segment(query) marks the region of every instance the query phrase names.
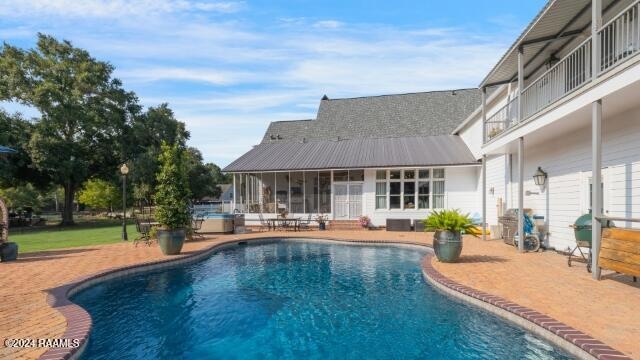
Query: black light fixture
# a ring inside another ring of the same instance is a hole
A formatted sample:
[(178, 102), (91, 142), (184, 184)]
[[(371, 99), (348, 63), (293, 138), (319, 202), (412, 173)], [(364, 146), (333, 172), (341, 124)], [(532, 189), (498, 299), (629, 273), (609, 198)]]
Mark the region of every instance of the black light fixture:
[(128, 240), (126, 225), (126, 181), (127, 175), (129, 172), (129, 167), (124, 162), (120, 168), (120, 171), (122, 175), (122, 185), (123, 189), (122, 202), (123, 207), (122, 226), (122, 240), (124, 241)]
[(536, 171), (533, 176), (535, 184), (538, 186), (542, 187), (545, 185), (547, 178), (547, 173), (542, 170), (540, 166)]

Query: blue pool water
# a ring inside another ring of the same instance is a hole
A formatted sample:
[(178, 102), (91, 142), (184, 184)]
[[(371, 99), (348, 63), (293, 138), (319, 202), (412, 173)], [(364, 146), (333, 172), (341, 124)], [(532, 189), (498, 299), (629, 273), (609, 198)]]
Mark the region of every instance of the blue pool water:
[(365, 246), (331, 243), (284, 241), (234, 247), (223, 250), (198, 263), (105, 282), (78, 293), (72, 300), (88, 310), (95, 324), (83, 358), (88, 359), (563, 359), (570, 357), (543, 340), (494, 316), (454, 300), (436, 291), (423, 280), (420, 265), (424, 251), (416, 248), (385, 246)]

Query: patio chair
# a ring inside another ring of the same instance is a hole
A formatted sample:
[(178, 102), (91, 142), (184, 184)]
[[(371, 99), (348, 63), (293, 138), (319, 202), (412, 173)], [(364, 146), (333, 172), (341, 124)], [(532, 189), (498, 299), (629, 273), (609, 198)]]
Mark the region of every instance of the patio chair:
[(196, 218), (192, 218), (192, 229), (193, 233), (192, 234), (193, 238), (196, 238), (203, 239), (204, 237), (202, 233), (200, 233), (204, 219), (204, 215), (199, 214), (194, 217)]
[(139, 216), (135, 216), (136, 231), (139, 234), (133, 242), (134, 246), (137, 247), (138, 243), (143, 242), (148, 246), (152, 245), (153, 240), (150, 235), (151, 225), (149, 219), (141, 220)]
[(307, 219), (299, 221), (298, 228), (300, 230), (311, 230), (310, 226), (312, 222), (312, 216), (313, 215), (309, 214)]
[(268, 229), (270, 229), (271, 225), (265, 220), (262, 213), (259, 213), (260, 231), (262, 231), (265, 226)]

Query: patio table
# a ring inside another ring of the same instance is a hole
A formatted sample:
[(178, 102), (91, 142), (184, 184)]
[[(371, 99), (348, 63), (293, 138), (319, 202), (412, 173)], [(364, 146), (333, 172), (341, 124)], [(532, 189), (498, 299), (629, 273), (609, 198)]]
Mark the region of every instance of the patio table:
[(268, 222), (269, 230), (273, 229), (274, 230), (277, 228), (278, 224), (282, 227), (285, 228), (289, 228), (292, 224), (293, 226), (294, 231), (298, 231), (301, 218), (297, 217), (298, 218), (270, 218), (265, 220)]

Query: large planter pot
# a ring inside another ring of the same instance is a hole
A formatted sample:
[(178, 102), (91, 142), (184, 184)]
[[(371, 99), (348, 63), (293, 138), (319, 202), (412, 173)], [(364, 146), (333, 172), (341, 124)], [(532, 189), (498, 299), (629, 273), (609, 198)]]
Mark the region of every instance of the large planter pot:
[(437, 230), (434, 235), (433, 246), (434, 251), (439, 261), (448, 263), (455, 262), (459, 259), (462, 249), (462, 238), (461, 233), (444, 230)]
[(18, 253), (18, 246), (16, 243), (12, 242), (7, 242), (3, 243), (0, 243), (0, 262), (4, 262), (13, 261), (17, 259)]
[(184, 229), (178, 229), (176, 230), (158, 230), (157, 234), (158, 242), (163, 254), (168, 255), (176, 255), (180, 253), (186, 237), (186, 233)]

